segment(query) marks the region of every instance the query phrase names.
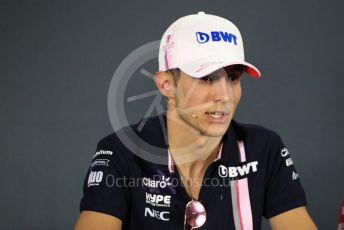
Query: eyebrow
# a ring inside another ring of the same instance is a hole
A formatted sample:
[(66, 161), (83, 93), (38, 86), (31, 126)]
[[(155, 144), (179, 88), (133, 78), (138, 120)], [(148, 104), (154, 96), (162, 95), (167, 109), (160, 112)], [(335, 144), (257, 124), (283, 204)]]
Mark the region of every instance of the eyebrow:
[(243, 72), (244, 70), (244, 66), (240, 65), (234, 65), (225, 67), (223, 68), (227, 71), (225, 72), (234, 72), (238, 71)]

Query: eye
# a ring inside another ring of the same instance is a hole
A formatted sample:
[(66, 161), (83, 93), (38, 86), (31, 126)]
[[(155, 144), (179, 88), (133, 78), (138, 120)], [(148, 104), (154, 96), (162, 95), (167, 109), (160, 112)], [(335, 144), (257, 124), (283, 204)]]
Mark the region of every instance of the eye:
[(235, 83), (239, 82), (242, 75), (242, 73), (238, 72), (234, 72), (229, 74), (228, 75), (229, 82), (230, 81), (232, 82)]
[(211, 77), (208, 75), (199, 79), (203, 80), (202, 81), (208, 82), (212, 82), (213, 81)]

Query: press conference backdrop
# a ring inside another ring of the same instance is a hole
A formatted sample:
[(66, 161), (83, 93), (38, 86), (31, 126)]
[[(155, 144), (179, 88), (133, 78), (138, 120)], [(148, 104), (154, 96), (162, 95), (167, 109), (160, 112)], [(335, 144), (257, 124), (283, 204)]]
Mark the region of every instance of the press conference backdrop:
[[(259, 124), (279, 132), (292, 155), (308, 197), (308, 210), (320, 229), (336, 229), (341, 197), (344, 193), (344, 154), (342, 149), (344, 124), (343, 115), (343, 49), (344, 33), (342, 27), (344, 2), (340, 0), (326, 1), (306, 0), (302, 1), (248, 0), (202, 1), (119, 1), (113, 0), (51, 1), (41, 0), (31, 1), (1, 0), (0, 5), (0, 161), (1, 188), (0, 193), (0, 229), (71, 229), (78, 216), (78, 208), (82, 193), (82, 184), (98, 140), (113, 131), (107, 111), (107, 96), (110, 83), (114, 73), (124, 59), (137, 48), (159, 39), (169, 24), (179, 17), (200, 11), (225, 17), (233, 21), (240, 29), (243, 36), (247, 60), (259, 67), (262, 73), (260, 81), (245, 77), (242, 82), (243, 96), (236, 115), (237, 121)], [(126, 85), (126, 95), (132, 96), (155, 88), (152, 81), (136, 72), (136, 77), (140, 83), (130, 82)], [(151, 102), (148, 97), (136, 107), (126, 106), (126, 114), (134, 114), (142, 116)], [(157, 67), (157, 60), (153, 59), (142, 64), (147, 71), (153, 73)], [(262, 229), (269, 229), (265, 220)]]

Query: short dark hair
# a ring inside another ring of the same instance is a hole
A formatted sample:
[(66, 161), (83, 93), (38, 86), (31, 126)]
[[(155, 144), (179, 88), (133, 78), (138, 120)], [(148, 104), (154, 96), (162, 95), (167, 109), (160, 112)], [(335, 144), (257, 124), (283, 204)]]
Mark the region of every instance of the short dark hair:
[(245, 68), (244, 65), (238, 64), (233, 64), (235, 65), (231, 65), (224, 67), (227, 73), (227, 71), (235, 71), (244, 72)]
[(172, 68), (174, 69), (170, 69), (165, 72), (171, 73), (173, 77), (175, 80), (175, 85), (177, 85), (177, 83), (180, 77), (180, 69), (178, 68)]

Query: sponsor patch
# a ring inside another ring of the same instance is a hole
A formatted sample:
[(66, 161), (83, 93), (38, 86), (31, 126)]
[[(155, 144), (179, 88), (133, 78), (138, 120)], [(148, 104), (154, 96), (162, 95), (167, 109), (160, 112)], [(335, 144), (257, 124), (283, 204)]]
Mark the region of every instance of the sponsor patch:
[(171, 214), (167, 211), (157, 211), (153, 209), (151, 209), (147, 207), (145, 207), (144, 215), (145, 217), (149, 216), (149, 217), (158, 219), (164, 221), (169, 221), (169, 214)]
[(281, 151), (281, 156), (285, 159), (285, 163), (287, 167), (288, 167), (294, 164), (292, 158), (291, 159), (290, 154), (288, 150), (286, 149), (288, 148), (283, 148)]
[(209, 42), (209, 41), (214, 42), (224, 42), (231, 43), (235, 45), (237, 45), (237, 36), (231, 33), (222, 31), (211, 31), (210, 33), (202, 32), (198, 31), (197, 33), (196, 31), (196, 36), (197, 42), (201, 44)]
[(92, 168), (96, 166), (107, 166), (105, 167), (109, 166), (109, 161), (111, 160), (107, 159), (97, 159), (93, 161), (91, 165), (91, 169)]
[(144, 177), (142, 181), (144, 186), (151, 188), (165, 188), (171, 185), (170, 178), (171, 177), (164, 178), (166, 177), (162, 176), (161, 180), (152, 180), (154, 179)]
[(299, 174), (293, 171), (292, 176), (292, 180), (297, 180), (299, 178)]
[(146, 192), (146, 203), (147, 203), (153, 206), (160, 207), (170, 207), (171, 201), (171, 195), (167, 195), (153, 194)]
[(250, 174), (253, 173), (257, 172), (258, 168), (258, 161), (254, 161), (252, 162), (244, 163), (240, 165), (236, 166), (230, 166), (230, 167), (222, 165), (219, 165), (218, 169), (218, 173), (220, 177), (227, 177), (232, 178), (245, 177)]
[(288, 152), (287, 148), (283, 148), (281, 151), (281, 156), (284, 157), (285, 157), (289, 155), (289, 150)]
[(99, 185), (103, 178), (103, 172), (101, 171), (92, 171), (89, 173), (88, 182), (88, 187), (95, 186), (99, 186)]
[(294, 164), (293, 163), (293, 162), (291, 158), (287, 158), (286, 161), (286, 166), (288, 167)]
[(95, 158), (100, 155), (111, 155), (114, 153), (112, 151), (104, 150), (99, 150), (98, 152), (97, 150), (93, 157), (94, 158)]

